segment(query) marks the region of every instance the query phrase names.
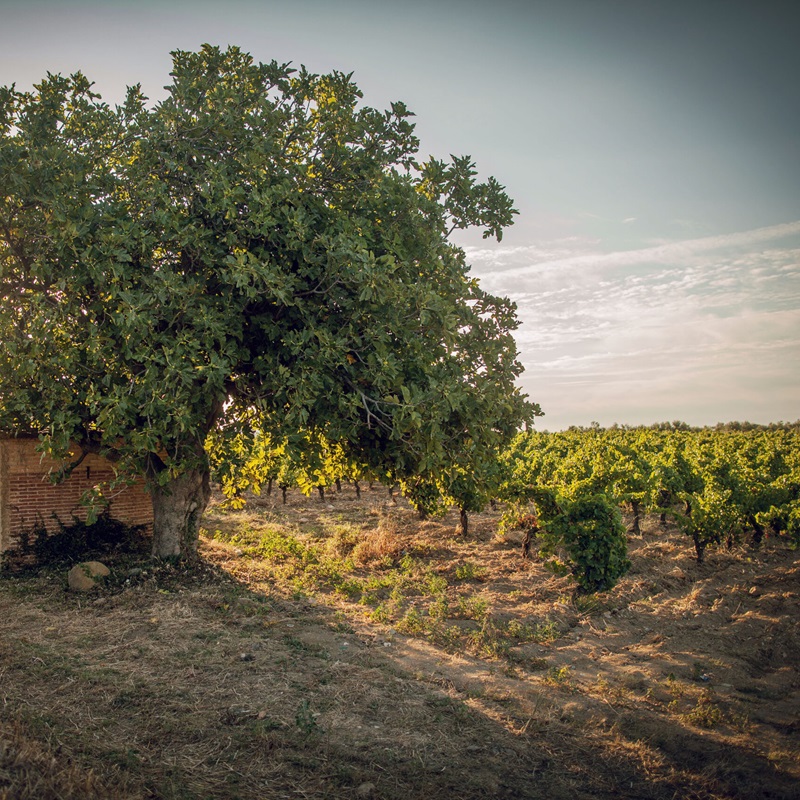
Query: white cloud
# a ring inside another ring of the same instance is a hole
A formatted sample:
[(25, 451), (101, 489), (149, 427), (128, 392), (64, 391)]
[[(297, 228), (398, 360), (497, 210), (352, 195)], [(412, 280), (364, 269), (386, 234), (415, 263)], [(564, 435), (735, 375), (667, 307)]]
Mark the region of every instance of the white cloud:
[[(547, 413), (543, 426), (553, 428), (590, 422), (650, 422), (662, 419), (681, 419), (702, 425), (732, 418), (765, 421), (800, 417), (800, 249), (794, 241), (781, 248), (779, 240), (800, 237), (800, 222), (726, 235), (664, 244), (632, 251), (597, 253), (595, 242), (568, 240), (527, 248), (516, 248), (506, 256), (501, 248), (491, 251), (491, 257), (475, 258), (479, 251), (470, 253), (475, 272), (488, 290), (507, 295), (517, 302), (522, 325), (516, 337), (526, 371), (521, 384)], [(546, 255), (561, 252), (557, 260)]]
[(586, 242), (576, 238), (557, 240), (551, 248), (540, 246), (489, 249), (466, 248), (467, 258), (480, 273), (489, 265), (515, 264), (523, 256), (528, 264), (504, 270), (503, 277), (522, 276), (547, 269), (574, 267), (622, 267), (649, 263), (672, 264), (682, 263), (702, 253), (734, 248), (746, 249), (767, 241), (800, 235), (800, 221), (736, 233), (689, 240), (668, 242), (646, 248), (607, 253), (589, 250), (593, 243), (596, 247), (597, 242)]

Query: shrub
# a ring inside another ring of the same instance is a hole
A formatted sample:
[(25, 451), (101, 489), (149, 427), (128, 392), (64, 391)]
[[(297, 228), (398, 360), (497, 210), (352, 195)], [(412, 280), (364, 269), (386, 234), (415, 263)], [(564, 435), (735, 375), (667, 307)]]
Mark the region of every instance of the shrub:
[[(561, 553), (566, 561), (565, 565), (585, 592), (601, 591), (610, 588), (630, 567), (625, 529), (619, 510), (605, 495), (596, 494), (558, 502), (556, 514), (539, 520), (542, 526), (537, 534), (541, 554), (554, 557)], [(555, 558), (555, 566), (560, 566), (559, 559)]]
[(20, 537), (18, 549), (7, 558), (10, 565), (33, 562), (37, 565), (69, 563), (112, 554), (124, 555), (133, 554), (143, 554), (149, 552), (151, 544), (146, 525), (131, 526), (111, 517), (107, 511), (90, 524), (74, 517), (72, 524), (67, 525), (58, 520), (58, 530), (52, 533), (48, 532), (44, 525), (40, 525), (31, 532)]

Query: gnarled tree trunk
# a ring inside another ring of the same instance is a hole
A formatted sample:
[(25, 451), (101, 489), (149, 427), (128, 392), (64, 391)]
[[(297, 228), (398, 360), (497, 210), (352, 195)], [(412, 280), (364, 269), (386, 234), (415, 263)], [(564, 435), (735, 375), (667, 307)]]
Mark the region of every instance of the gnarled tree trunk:
[(198, 468), (186, 472), (162, 485), (153, 482), (150, 489), (152, 499), (154, 516), (153, 547), (152, 552), (154, 557), (163, 558), (177, 557), (191, 558), (196, 555), (198, 543), (200, 523), (210, 498), (210, 482), (208, 469)]

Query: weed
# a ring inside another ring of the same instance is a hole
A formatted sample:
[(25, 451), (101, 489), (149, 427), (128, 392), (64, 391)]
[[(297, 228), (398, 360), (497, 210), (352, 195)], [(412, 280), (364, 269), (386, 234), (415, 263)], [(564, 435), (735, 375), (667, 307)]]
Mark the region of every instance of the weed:
[(460, 644), (463, 637), (463, 631), (456, 625), (450, 625), (442, 628), (437, 637), (443, 646), (448, 647), (452, 647)]
[(491, 658), (504, 659), (509, 657), (510, 653), (511, 643), (506, 639), (499, 637), (484, 634), (480, 637), (478, 649), (481, 655)]
[(595, 690), (602, 695), (607, 695), (611, 693), (611, 686), (607, 679), (598, 674), (598, 676), (594, 686)]
[(429, 617), (442, 621), (448, 617), (449, 611), (449, 604), (445, 593), (438, 595), (428, 608)]
[(405, 575), (413, 575), (416, 567), (416, 561), (410, 554), (406, 553), (401, 558), (399, 565), (401, 572)]
[(458, 601), (458, 612), (461, 617), (468, 619), (472, 619), (481, 622), (485, 619), (489, 612), (489, 604), (485, 599), (478, 597), (467, 597), (461, 596)]
[(373, 609), (369, 616), (372, 621), (380, 623), (387, 623), (391, 620), (392, 616), (387, 604), (382, 603)]
[(481, 579), (486, 573), (486, 569), (477, 565), (473, 562), (468, 561), (455, 567), (455, 577), (460, 580), (474, 580)]
[(629, 689), (618, 683), (612, 683), (598, 673), (597, 679), (592, 688), (599, 694), (607, 700), (611, 699), (622, 700), (627, 698), (631, 695)]
[(512, 619), (505, 625), (505, 634), (519, 642), (535, 642), (541, 644), (546, 644), (556, 640), (560, 634), (557, 624), (549, 619), (542, 623), (531, 624), (522, 622), (516, 619)]
[(504, 635), (505, 631), (501, 625), (498, 629), (491, 617), (487, 614), (483, 619), (480, 628), (467, 633), (467, 641), (479, 654), (491, 658), (509, 658), (512, 642)]
[(363, 582), (356, 578), (343, 578), (336, 587), (336, 592), (351, 600), (361, 600), (363, 596)]
[(732, 727), (741, 732), (747, 732), (751, 727), (751, 721), (747, 714), (734, 712), (728, 714), (727, 720)]
[(442, 576), (434, 574), (429, 574), (426, 583), (427, 594), (436, 595), (446, 591), (448, 585), (446, 579)]
[[(254, 550), (254, 554), (271, 561), (279, 562), (294, 558), (304, 564), (317, 563), (318, 559), (317, 555), (312, 548), (305, 545), (295, 537), (278, 528), (268, 528), (261, 532), (260, 539)], [(249, 532), (246, 525), (241, 535), (246, 537)]]
[(699, 727), (707, 728), (711, 728), (723, 720), (723, 712), (715, 702), (711, 693), (705, 690), (699, 697), (695, 706), (687, 712), (679, 715), (682, 720)]
[(574, 593), (572, 597), (572, 605), (579, 614), (586, 616), (592, 616), (602, 612), (602, 604), (599, 598), (593, 594), (588, 594)]
[(320, 730), (315, 715), (311, 710), (308, 700), (303, 699), (301, 702), (295, 714), (295, 722), (297, 727), (303, 736), (307, 738)]
[(679, 684), (673, 672), (670, 672), (666, 679), (668, 692), (675, 698), (681, 698), (685, 693), (685, 688)]
[(414, 608), (408, 610), (404, 616), (398, 621), (396, 626), (398, 631), (410, 635), (423, 635), (427, 633), (429, 629), (426, 622), (420, 613)]
[(554, 666), (549, 668), (543, 680), (549, 685), (565, 688), (570, 687), (571, 679), (571, 670), (568, 664), (560, 667)]
[(360, 602), (369, 605), (373, 605), (387, 599), (392, 590), (397, 586), (399, 577), (397, 573), (387, 575), (373, 575), (361, 581), (361, 595)]
[(539, 623), (535, 626), (534, 641), (543, 644), (552, 642), (559, 638), (560, 632), (557, 623), (551, 620), (547, 619), (544, 623)]

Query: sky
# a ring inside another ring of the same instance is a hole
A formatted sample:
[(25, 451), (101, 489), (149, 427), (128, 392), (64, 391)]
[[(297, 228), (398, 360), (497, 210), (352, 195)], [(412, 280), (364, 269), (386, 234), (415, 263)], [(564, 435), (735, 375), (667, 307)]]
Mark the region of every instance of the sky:
[(290, 61), (316, 72), (351, 71), (369, 106), (383, 108), (400, 99), (414, 112), (422, 153), (472, 155), (482, 176), (494, 175), (507, 189), (520, 213), (500, 244), (466, 232), (456, 238), (485, 289), (510, 297), (518, 304), (521, 387), (546, 413), (536, 426), (553, 431), (573, 425), (645, 424), (677, 420), (700, 426), (739, 419), (762, 423), (800, 419), (800, 48), (796, 41), (800, 12), (797, 0), (601, 0), (405, 0), (391, 4), (365, 0), (90, 1), (0, 0), (0, 84), (28, 88), (48, 72), (85, 73), (108, 103), (120, 102), (127, 85), (139, 83), (154, 102), (163, 98), (174, 49), (196, 50), (204, 43), (239, 46), (259, 61)]

